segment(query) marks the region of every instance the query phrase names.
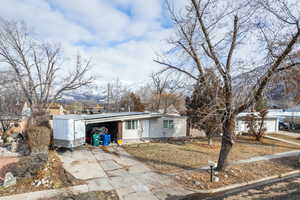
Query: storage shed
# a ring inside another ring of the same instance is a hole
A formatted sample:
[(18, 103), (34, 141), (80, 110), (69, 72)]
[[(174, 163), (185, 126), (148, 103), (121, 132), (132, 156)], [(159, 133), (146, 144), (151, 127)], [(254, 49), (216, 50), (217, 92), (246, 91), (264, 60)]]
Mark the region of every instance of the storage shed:
[(133, 142), (140, 142), (157, 138), (178, 137), (186, 137), (186, 117), (174, 115), (166, 115), (158, 113), (132, 112), (125, 112), (123, 113), (111, 113), (88, 115), (58, 115), (53, 117), (53, 131), (54, 145), (60, 147), (66, 147), (71, 148), (82, 145), (90, 141), (91, 131), (94, 127), (106, 127), (111, 135), (112, 142), (116, 142), (118, 139), (122, 139), (124, 143)]

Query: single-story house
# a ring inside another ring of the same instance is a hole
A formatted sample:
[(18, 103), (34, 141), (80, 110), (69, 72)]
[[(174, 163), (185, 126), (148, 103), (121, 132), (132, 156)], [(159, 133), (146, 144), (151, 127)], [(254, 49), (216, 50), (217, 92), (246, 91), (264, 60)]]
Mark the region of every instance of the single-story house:
[[(263, 125), (265, 129), (266, 127), (266, 133), (275, 133), (279, 131), (279, 119), (281, 119), (277, 116), (270, 115), (269, 112), (265, 118), (264, 123)], [(236, 121), (236, 132), (239, 133), (247, 132), (248, 130), (246, 122), (246, 116), (250, 115), (251, 114), (255, 114), (257, 115), (259, 113), (241, 113), (237, 116)]]
[(63, 115), (65, 112), (65, 110), (62, 104), (56, 103), (50, 103), (49, 105), (45, 105), (47, 106), (47, 110), (46, 110), (49, 114), (49, 115), (53, 116), (58, 115)]
[(53, 117), (53, 130), (54, 144), (57, 146), (72, 148), (83, 144), (90, 141), (86, 139), (90, 137), (91, 130), (95, 127), (106, 127), (111, 135), (112, 142), (116, 142), (117, 140), (121, 140), (125, 143), (132, 142), (138, 142), (161, 138), (180, 137), (185, 137), (187, 133), (186, 122), (186, 117), (182, 116), (156, 113), (136, 112), (124, 112), (122, 113), (111, 113), (87, 115), (58, 115)]

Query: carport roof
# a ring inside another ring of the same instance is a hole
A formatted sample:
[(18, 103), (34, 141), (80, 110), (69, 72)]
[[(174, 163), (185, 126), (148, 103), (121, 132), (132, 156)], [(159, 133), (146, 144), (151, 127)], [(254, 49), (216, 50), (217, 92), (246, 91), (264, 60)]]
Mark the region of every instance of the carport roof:
[(72, 114), (68, 115), (57, 115), (52, 118), (57, 119), (62, 119), (69, 120), (67, 119), (80, 120), (86, 120), (103, 119), (112, 118), (112, 119), (125, 117), (135, 117), (139, 118), (139, 117), (143, 118), (147, 117), (151, 118), (152, 117), (160, 117), (163, 115), (159, 113), (155, 113), (137, 112), (121, 112), (119, 113), (105, 113), (101, 114), (83, 115), (76, 115)]

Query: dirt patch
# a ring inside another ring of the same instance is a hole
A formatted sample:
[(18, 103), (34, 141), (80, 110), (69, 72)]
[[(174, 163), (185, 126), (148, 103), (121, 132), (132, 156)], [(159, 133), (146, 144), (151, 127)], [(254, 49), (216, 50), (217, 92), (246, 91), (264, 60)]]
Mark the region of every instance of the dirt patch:
[[(50, 151), (48, 155), (48, 160), (44, 166), (39, 170), (37, 172), (36, 176), (33, 177), (17, 178), (17, 184), (13, 186), (6, 188), (0, 188), (0, 196), (3, 196), (15, 194), (37, 191), (49, 189), (54, 189), (71, 186), (81, 184), (85, 182), (77, 179), (67, 172), (65, 170), (62, 165), (62, 163), (57, 155), (55, 151)], [(44, 179), (48, 181), (49, 184), (41, 184), (38, 186), (32, 183), (40, 181)]]
[(114, 191), (98, 191), (96, 192), (92, 192), (84, 193), (77, 195), (68, 194), (62, 195), (47, 199), (40, 199), (43, 200), (119, 200), (119, 198), (116, 192)]
[[(124, 145), (125, 150), (139, 160), (149, 165), (153, 169), (160, 172), (165, 173), (177, 172), (182, 170), (193, 169), (203, 167), (208, 165), (208, 160), (217, 161), (221, 145), (219, 139), (214, 139), (214, 145), (210, 146), (207, 143), (207, 139), (196, 139), (182, 142), (178, 141), (173, 142), (169, 141), (165, 142), (153, 142), (145, 144), (133, 145)], [(236, 139), (236, 142), (229, 157), (229, 162), (250, 158), (256, 156), (260, 156), (289, 151), (297, 149), (295, 146), (264, 138), (261, 143), (256, 141), (252, 137), (243, 136)]]
[(222, 187), (228, 185), (239, 183), (242, 183), (259, 179), (270, 176), (277, 175), (298, 169), (299, 169), (300, 165), (297, 157), (288, 157), (286, 158), (274, 159), (266, 161), (262, 161), (244, 164), (229, 166), (225, 171), (218, 174), (220, 181), (211, 183), (210, 180), (210, 173), (207, 171), (187, 171), (178, 174), (174, 177), (176, 181), (188, 188), (199, 189), (210, 189)]

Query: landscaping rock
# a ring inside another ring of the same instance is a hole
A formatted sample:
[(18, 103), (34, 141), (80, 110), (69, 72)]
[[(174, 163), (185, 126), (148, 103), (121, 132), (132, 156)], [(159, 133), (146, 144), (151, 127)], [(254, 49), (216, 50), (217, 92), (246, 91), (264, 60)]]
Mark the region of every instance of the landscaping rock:
[(220, 179), (218, 178), (220, 177), (214, 176), (213, 178), (213, 182), (219, 182)]
[(193, 183), (198, 186), (202, 184), (198, 181), (194, 181)]
[(18, 150), (18, 151), (21, 155), (26, 156), (30, 155), (30, 152), (29, 145), (25, 143), (21, 143), (20, 145), (19, 143)]
[(10, 136), (9, 135), (6, 139), (6, 142), (10, 144), (14, 141), (16, 140), (12, 137)]
[(16, 151), (17, 153), (18, 147), (18, 143), (14, 141), (11, 143), (11, 152), (15, 153)]
[(16, 176), (15, 178), (11, 172), (7, 172), (9, 173), (6, 173), (4, 180), (3, 186), (6, 187), (8, 187), (16, 184)]
[(36, 185), (34, 186), (38, 187), (43, 183), (41, 181), (37, 181)]

